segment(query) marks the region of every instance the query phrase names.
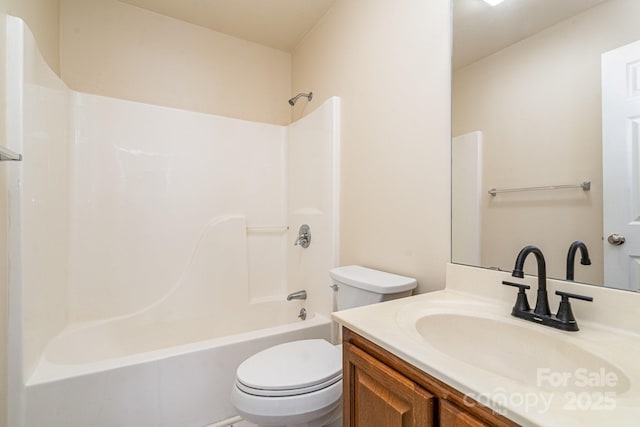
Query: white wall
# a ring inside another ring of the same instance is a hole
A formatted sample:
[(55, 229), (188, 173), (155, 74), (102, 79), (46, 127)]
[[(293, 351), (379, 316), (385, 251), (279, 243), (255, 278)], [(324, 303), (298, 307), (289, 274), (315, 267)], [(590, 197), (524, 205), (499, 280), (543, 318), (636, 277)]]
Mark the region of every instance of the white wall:
[[(538, 245), (546, 255), (549, 277), (564, 277), (566, 254), (570, 243), (575, 239), (587, 243), (593, 263), (590, 267), (576, 267), (576, 280), (592, 283), (603, 283), (602, 246), (601, 98), (600, 91), (600, 54), (640, 38), (636, 17), (640, 15), (640, 3), (634, 0), (611, 0), (455, 72), (453, 78), (453, 136), (481, 129), (484, 136), (484, 152), (483, 247), (483, 265), (511, 269), (517, 253), (526, 244)], [(591, 191), (572, 190), (551, 192), (513, 193), (492, 198), (485, 192), (490, 188), (509, 188), (580, 183), (584, 180), (591, 180)], [(533, 261), (529, 267), (535, 272)]]
[[(217, 218), (236, 215), (244, 216), (249, 227), (285, 225), (284, 157), (285, 131), (281, 126), (257, 123), (84, 94), (75, 93), (72, 128), (73, 144), (71, 271), (69, 294), (71, 321), (81, 321), (126, 314), (146, 307), (168, 292), (185, 273), (199, 241), (204, 236), (207, 224)], [(281, 283), (280, 293), (284, 294), (284, 252), (281, 243), (284, 235), (269, 236), (269, 248), (259, 254), (249, 267), (255, 274), (253, 284), (257, 294), (265, 286)], [(255, 251), (254, 240), (250, 235), (249, 252)], [(215, 283), (224, 287), (236, 285)]]
[[(210, 232), (208, 225), (222, 218), (237, 216), (246, 218), (247, 265), (241, 269), (249, 274), (246, 280), (206, 280), (209, 286), (221, 290), (215, 299), (224, 300), (230, 291), (229, 304), (239, 298), (246, 302), (283, 301), (288, 293), (306, 288), (310, 295), (307, 302), (291, 302), (328, 315), (332, 311), (328, 269), (335, 266), (337, 201), (336, 152), (332, 141), (338, 138), (338, 99), (330, 99), (317, 112), (287, 127), (250, 122), (83, 94), (74, 93), (72, 131), (73, 138), (71, 257), (69, 296), (69, 315), (72, 322), (112, 317), (134, 312), (155, 303), (191, 274), (191, 262), (201, 256), (199, 248)], [(312, 225), (312, 245), (307, 249), (292, 246), (301, 223)], [(204, 301), (194, 300), (206, 307), (214, 307), (216, 302), (203, 295)], [(233, 242), (225, 243), (231, 252)], [(214, 256), (209, 264), (217, 264)]]
[(342, 108), (341, 159), (341, 264), (358, 264), (418, 278), (420, 292), (444, 287), (445, 266), (450, 254), (450, 2), (413, 0), (399, 2), (384, 0), (339, 0), (292, 53), (292, 93), (314, 91), (314, 101), (299, 100), (293, 111), (294, 119), (309, 113), (330, 96), (340, 96)]
[(198, 26), (164, 16), (114, 0), (61, 0), (60, 18), (61, 24), (60, 44), (62, 77), (69, 87), (82, 92), (261, 122), (284, 124), (289, 123), (289, 113), (290, 55), (285, 52), (235, 38)]

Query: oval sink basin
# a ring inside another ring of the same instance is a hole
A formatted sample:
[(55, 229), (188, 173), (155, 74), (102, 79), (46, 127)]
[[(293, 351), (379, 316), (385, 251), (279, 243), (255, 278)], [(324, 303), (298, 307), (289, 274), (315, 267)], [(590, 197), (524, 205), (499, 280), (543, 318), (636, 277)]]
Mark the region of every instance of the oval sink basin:
[(458, 314), (447, 314), (439, 313), (426, 315), (416, 320), (415, 327), (419, 335), (431, 346), (438, 351), (457, 360), (494, 373), (529, 386), (553, 391), (594, 392), (614, 392), (620, 395), (629, 389), (630, 383), (626, 375), (604, 359), (566, 340), (564, 333), (547, 333), (502, 320)]

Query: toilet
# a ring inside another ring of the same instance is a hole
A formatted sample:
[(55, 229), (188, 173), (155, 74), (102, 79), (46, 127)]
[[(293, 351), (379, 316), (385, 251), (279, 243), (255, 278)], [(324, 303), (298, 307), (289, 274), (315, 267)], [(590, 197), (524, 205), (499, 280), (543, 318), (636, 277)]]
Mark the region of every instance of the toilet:
[[(323, 339), (310, 339), (290, 342), (274, 346), (253, 355), (240, 364), (236, 373), (236, 378), (231, 394), (231, 401), (240, 415), (247, 421), (262, 426), (305, 427), (338, 427), (342, 425), (342, 345), (334, 345)], [(417, 284), (415, 279), (353, 265), (334, 268), (329, 271), (332, 280), (337, 310), (341, 310), (409, 296)]]

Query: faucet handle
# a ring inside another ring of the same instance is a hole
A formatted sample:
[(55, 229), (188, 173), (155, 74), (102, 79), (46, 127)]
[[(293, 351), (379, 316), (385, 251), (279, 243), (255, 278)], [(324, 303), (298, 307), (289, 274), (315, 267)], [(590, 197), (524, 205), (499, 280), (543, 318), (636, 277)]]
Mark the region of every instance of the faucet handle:
[(515, 306), (513, 308), (513, 312), (530, 311), (530, 306), (528, 302), (527, 296), (524, 289), (530, 289), (530, 286), (525, 284), (520, 284), (507, 281), (502, 281), (502, 284), (519, 288), (519, 291), (517, 297)]
[[(556, 291), (555, 294), (561, 296), (561, 300), (556, 317), (558, 319), (563, 322), (568, 323), (576, 323), (575, 318), (572, 312), (571, 306), (569, 298), (592, 302), (594, 298), (590, 297), (561, 291)], [(577, 331), (577, 324), (576, 329)]]
[(555, 294), (561, 296), (563, 301), (564, 300), (570, 298), (582, 300), (591, 302), (593, 301), (593, 297), (576, 294), (560, 291), (556, 291)]
[(517, 287), (522, 291), (525, 289), (530, 289), (530, 286), (525, 284), (520, 284), (512, 282), (506, 281), (502, 281), (502, 284), (510, 286)]
[(303, 248), (308, 248), (310, 244), (311, 238), (310, 228), (308, 224), (303, 224), (300, 228), (298, 234), (298, 236), (294, 243), (294, 246), (300, 245)]

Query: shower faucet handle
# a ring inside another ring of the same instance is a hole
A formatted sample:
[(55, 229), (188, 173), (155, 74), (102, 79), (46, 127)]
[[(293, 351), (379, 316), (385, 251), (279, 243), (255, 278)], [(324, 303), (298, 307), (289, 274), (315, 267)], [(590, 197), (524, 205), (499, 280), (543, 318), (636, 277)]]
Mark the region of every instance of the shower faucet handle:
[(303, 248), (308, 248), (310, 244), (311, 240), (311, 236), (310, 229), (309, 225), (305, 224), (303, 224), (300, 228), (298, 234), (298, 236), (294, 243), (294, 247), (299, 245)]

